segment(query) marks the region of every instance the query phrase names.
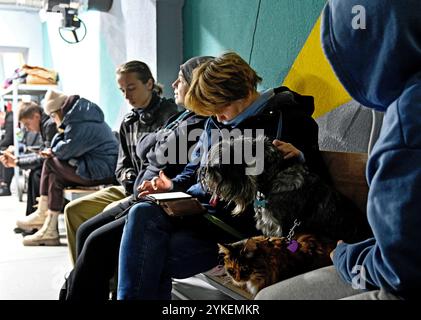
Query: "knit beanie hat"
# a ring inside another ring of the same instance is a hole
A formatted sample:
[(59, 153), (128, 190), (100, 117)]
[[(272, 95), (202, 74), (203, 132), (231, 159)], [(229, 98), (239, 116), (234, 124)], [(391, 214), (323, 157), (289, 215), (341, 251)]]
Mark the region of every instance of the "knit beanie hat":
[(203, 63), (210, 60), (214, 59), (214, 57), (210, 56), (197, 56), (199, 57), (194, 57), (190, 59), (180, 66), (180, 70), (181, 70), (184, 77), (189, 85), (191, 84), (192, 78), (192, 74), (194, 69)]
[(45, 96), (44, 101), (44, 109), (45, 113), (49, 115), (54, 112), (60, 110), (68, 96), (60, 92), (51, 90), (48, 90)]

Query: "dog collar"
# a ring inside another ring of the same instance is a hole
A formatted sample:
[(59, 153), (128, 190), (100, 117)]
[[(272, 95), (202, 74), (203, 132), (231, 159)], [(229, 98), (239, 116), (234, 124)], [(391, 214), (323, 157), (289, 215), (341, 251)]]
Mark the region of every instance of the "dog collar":
[(298, 250), (299, 246), (299, 243), (295, 240), (291, 238), (294, 236), (294, 229), (301, 224), (301, 221), (298, 221), (296, 218), (294, 221), (294, 224), (290, 230), (287, 237), (287, 241), (288, 245), (287, 248), (290, 252), (294, 253)]
[(256, 199), (254, 201), (254, 208), (257, 209), (266, 208), (267, 200), (265, 200), (265, 198), (264, 194), (258, 191), (257, 191), (256, 195)]

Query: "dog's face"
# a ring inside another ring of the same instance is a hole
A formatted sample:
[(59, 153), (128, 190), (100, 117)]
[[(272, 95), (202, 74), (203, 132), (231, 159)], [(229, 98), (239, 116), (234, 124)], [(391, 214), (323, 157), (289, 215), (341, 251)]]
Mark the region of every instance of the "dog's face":
[[(257, 192), (261, 183), (269, 183), (269, 181), (260, 181), (265, 179), (266, 173), (271, 172), (275, 173), (277, 169), (282, 161), (282, 155), (268, 139), (262, 138), (248, 138), (241, 137), (234, 139), (221, 141), (210, 149), (205, 166), (200, 169), (199, 174), (202, 185), (212, 194), (229, 203), (233, 202), (236, 206), (233, 211), (233, 215), (237, 215), (244, 211), (247, 206), (254, 201)], [(252, 157), (249, 153), (253, 153)]]

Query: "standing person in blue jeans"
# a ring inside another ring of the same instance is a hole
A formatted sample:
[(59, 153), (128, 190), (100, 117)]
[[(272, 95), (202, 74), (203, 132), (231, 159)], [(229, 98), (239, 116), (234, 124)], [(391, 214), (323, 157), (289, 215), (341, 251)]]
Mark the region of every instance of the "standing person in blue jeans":
[[(381, 133), (369, 157), (366, 171), (369, 187), (367, 216), (375, 237), (356, 244), (339, 243), (332, 255), (334, 266), (318, 270), (284, 281), (262, 290), (256, 298), (261, 299), (376, 299), (416, 298), (421, 287), (421, 239), (419, 231), (421, 224), (421, 110), (421, 2), (417, 0), (400, 1), (390, 0), (330, 0), (324, 9), (322, 29), (322, 41), (325, 53), (339, 79), (355, 100), (368, 107), (385, 112)], [(358, 20), (365, 23), (358, 25)]]
[[(194, 71), (192, 84), (186, 96), (186, 106), (198, 114), (213, 115), (205, 124), (205, 129), (198, 143), (197, 150), (207, 150), (211, 147), (206, 143), (212, 131), (220, 133), (222, 129), (239, 129), (242, 133), (246, 129), (264, 129), (265, 135), (273, 139), (278, 136), (280, 113), (282, 109), (282, 139), (301, 150), (310, 168), (323, 174), (323, 167), (318, 147), (318, 127), (311, 115), (314, 110), (313, 99), (292, 92), (284, 87), (266, 90), (260, 94), (257, 90), (257, 84), (262, 80), (253, 69), (236, 53), (225, 53), (219, 57), (205, 63)], [(232, 236), (209, 222), (201, 216), (187, 217), (180, 220), (169, 218), (161, 208), (154, 204), (143, 202), (132, 207), (127, 217), (120, 248), (117, 299), (170, 299), (172, 278), (185, 278), (210, 269), (218, 263), (217, 242), (235, 240)], [(203, 190), (195, 175), (200, 164), (196, 161), (191, 161), (185, 168), (183, 172), (171, 180), (162, 172), (150, 181), (146, 181), (140, 186), (141, 195), (172, 190), (177, 191), (186, 191), (199, 199), (210, 212), (246, 237), (259, 234), (255, 227), (253, 208), (248, 208), (247, 212), (233, 217), (230, 208), (220, 200), (214, 207), (209, 206), (210, 195)], [(195, 154), (194, 160), (199, 159), (199, 154)]]

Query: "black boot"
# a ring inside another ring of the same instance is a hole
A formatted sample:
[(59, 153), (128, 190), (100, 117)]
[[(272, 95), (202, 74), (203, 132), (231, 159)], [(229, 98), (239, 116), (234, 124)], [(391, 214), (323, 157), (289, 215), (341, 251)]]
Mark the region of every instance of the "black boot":
[(10, 196), (11, 194), (10, 188), (6, 185), (1, 185), (0, 188), (0, 196)]

